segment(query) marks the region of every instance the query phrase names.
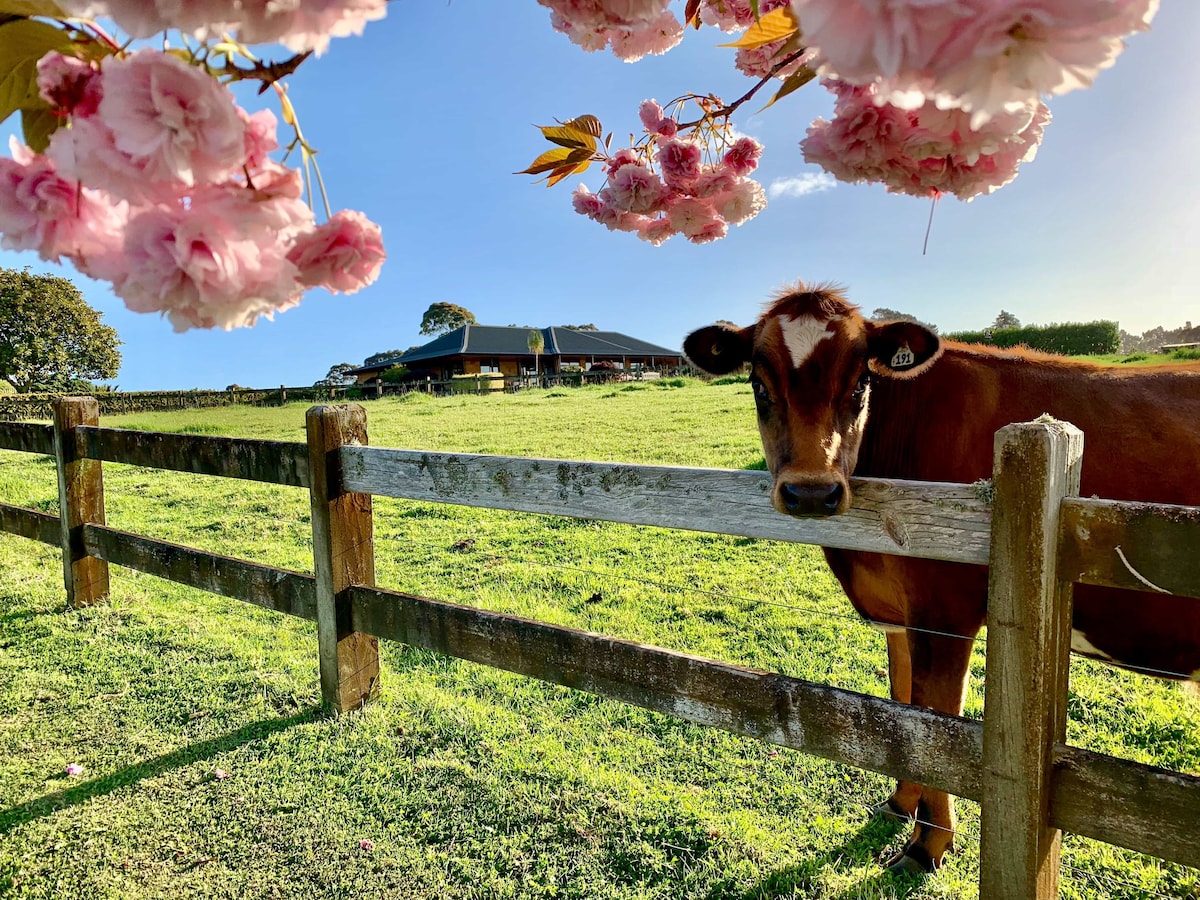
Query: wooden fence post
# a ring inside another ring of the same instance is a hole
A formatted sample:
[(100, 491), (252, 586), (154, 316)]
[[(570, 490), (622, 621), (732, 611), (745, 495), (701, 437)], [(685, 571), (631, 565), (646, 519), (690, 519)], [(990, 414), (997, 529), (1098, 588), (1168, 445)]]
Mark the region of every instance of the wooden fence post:
[(988, 611), (980, 853), (980, 899), (990, 900), (1050, 900), (1058, 897), (1061, 832), (1048, 824), (1053, 744), (1064, 739), (1071, 627), (1072, 585), (1062, 582), (1057, 572), (1061, 498), (1078, 494), (1084, 434), (1070, 424), (1043, 417), (1035, 422), (1007, 426), (996, 433), (994, 456), (994, 495)]
[(310, 490), (322, 697), (337, 714), (360, 707), (379, 693), (379, 665), (378, 638), (352, 630), (349, 588), (353, 585), (374, 587), (372, 495), (345, 491), (338, 449), (345, 444), (367, 444), (366, 413), (361, 405), (313, 406), (306, 415), (311, 486)]
[(79, 457), (77, 450), (75, 426), (97, 426), (99, 421), (99, 404), (95, 397), (60, 397), (53, 404), (53, 440), (57, 471), (63, 558), (64, 582), (68, 605), (75, 608), (90, 605), (107, 598), (109, 591), (109, 572), (107, 562), (87, 555), (83, 545), (82, 528), (83, 523), (105, 524), (102, 466), (101, 461)]

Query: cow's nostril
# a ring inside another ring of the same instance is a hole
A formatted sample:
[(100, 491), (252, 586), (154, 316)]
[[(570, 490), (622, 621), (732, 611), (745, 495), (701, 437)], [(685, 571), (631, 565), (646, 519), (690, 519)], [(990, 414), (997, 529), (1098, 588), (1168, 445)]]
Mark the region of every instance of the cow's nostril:
[(840, 482), (834, 482), (824, 500), (824, 504), (826, 508), (831, 514), (837, 511), (842, 499), (844, 492), (844, 488)]
[(844, 494), (844, 488), (840, 482), (830, 483), (784, 483), (779, 485), (778, 494), (784, 510), (790, 515), (802, 517), (817, 517), (833, 515), (837, 512)]

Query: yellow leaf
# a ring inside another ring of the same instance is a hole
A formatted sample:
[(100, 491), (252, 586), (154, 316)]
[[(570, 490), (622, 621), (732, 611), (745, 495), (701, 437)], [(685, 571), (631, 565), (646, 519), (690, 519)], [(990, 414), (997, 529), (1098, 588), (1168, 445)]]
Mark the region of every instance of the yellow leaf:
[(562, 123), (564, 127), (575, 130), (584, 132), (594, 138), (599, 138), (603, 130), (600, 120), (595, 115), (583, 115)]
[(785, 78), (782, 85), (770, 100), (762, 109), (768, 108), (779, 100), (808, 83), (816, 77), (816, 72), (807, 66), (802, 66), (800, 69)]
[(60, 29), (43, 22), (22, 18), (0, 25), (0, 121), (5, 120), (20, 108), (36, 108), (45, 104), (38, 95), (36, 81), (36, 64), (41, 57), (53, 50), (69, 53), (72, 47), (69, 37)]
[(593, 136), (583, 131), (565, 125), (563, 126), (549, 126), (539, 127), (545, 138), (553, 143), (570, 148), (585, 148), (593, 151), (596, 147), (596, 141)]
[(547, 151), (538, 156), (527, 169), (519, 171), (513, 174), (529, 174), (533, 175), (552, 170), (564, 164), (571, 153), (577, 151), (563, 147), (559, 147)]
[(66, 13), (55, 3), (50, 0), (0, 0), (0, 15), (14, 15), (24, 17), (39, 16), (58, 19), (66, 17)]
[(701, 26), (701, 22), (699, 14), (701, 4), (700, 0), (688, 0), (685, 9), (684, 26), (691, 25), (698, 30)]
[(56, 114), (48, 106), (35, 109), (26, 108), (21, 110), (23, 136), (25, 142), (34, 152), (44, 153), (49, 144), (51, 135), (64, 123), (64, 119)]
[(799, 33), (799, 24), (789, 6), (784, 6), (767, 13), (751, 25), (741, 37), (735, 42), (720, 45), (718, 46), (744, 49), (754, 49), (779, 40), (791, 37)]

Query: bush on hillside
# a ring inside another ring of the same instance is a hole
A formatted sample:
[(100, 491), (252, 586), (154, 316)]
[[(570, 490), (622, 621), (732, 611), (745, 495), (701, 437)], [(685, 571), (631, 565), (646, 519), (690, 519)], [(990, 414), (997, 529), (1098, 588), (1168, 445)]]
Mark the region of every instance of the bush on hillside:
[(984, 344), (1004, 348), (1024, 345), (1036, 350), (1065, 355), (1097, 355), (1117, 352), (1120, 345), (1120, 332), (1117, 323), (1112, 321), (1096, 321), (1088, 323), (1070, 323), (958, 332), (944, 335), (945, 339), (972, 344)]

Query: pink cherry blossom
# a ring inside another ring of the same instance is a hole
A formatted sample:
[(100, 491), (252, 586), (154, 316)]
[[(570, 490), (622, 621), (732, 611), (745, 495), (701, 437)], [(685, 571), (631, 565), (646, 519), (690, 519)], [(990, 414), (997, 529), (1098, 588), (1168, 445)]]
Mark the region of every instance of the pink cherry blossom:
[(660, 246), (676, 232), (667, 216), (644, 221), (637, 231), (638, 238), (655, 246)]
[(742, 179), (727, 192), (714, 198), (713, 202), (716, 212), (729, 224), (739, 226), (755, 216), (767, 206), (767, 200), (765, 192), (759, 183), (750, 179)]
[(313, 230), (299, 235), (288, 254), (288, 259), (299, 271), (299, 282), (307, 287), (320, 286), (336, 293), (352, 293), (374, 282), (385, 259), (380, 228), (359, 212), (344, 210), (336, 214), (327, 222)]
[(610, 157), (605, 162), (605, 171), (610, 176), (623, 166), (632, 164), (637, 165), (641, 164), (641, 157), (639, 153), (631, 148), (620, 148)]
[(227, 779), (231, 776), (228, 772), (219, 768), (213, 769), (213, 778), (218, 781)]
[(69, 776), (77, 776), (82, 774), (84, 770), (81, 765), (74, 763), (70, 763), (65, 766), (65, 774)]
[(879, 105), (875, 87), (855, 88), (836, 83), (829, 85), (838, 95), (833, 122), (816, 119), (801, 145), (806, 161), (817, 163), (842, 181), (883, 183), (890, 192), (926, 197), (948, 193), (965, 200), (981, 194), (988, 194), (1013, 180), (1021, 163), (1033, 159), (1050, 115), (1044, 104), (1030, 102), (1026, 108), (996, 117), (980, 130), (971, 129), (971, 116), (962, 110), (940, 110), (932, 100), (916, 110), (902, 110), (888, 104)]
[(9, 250), (34, 250), (45, 260), (59, 261), (62, 256), (92, 258), (117, 252), (126, 209), (125, 204), (115, 204), (59, 174), (51, 161), (44, 156), (34, 154), (14, 139), (9, 142), (13, 158), (0, 158), (0, 245)]
[(155, 207), (133, 216), (125, 233), (125, 271), (114, 279), (114, 290), (135, 312), (162, 312), (178, 332), (193, 327), (229, 329), (252, 324), (259, 318), (298, 304), (302, 292), (294, 265), (287, 260), (276, 234), (246, 227), (244, 222), (229, 219), (220, 204), (193, 203), (188, 209)]
[(689, 241), (696, 244), (706, 244), (724, 238), (729, 230), (726, 222), (719, 218), (714, 218), (686, 235)]
[(610, 46), (614, 55), (626, 62), (635, 62), (647, 55), (660, 55), (666, 53), (681, 42), (683, 35), (683, 26), (670, 11), (661, 14), (649, 22), (632, 27), (611, 29)]
[(993, 115), (1016, 109), (1043, 94), (1058, 94), (1091, 84), (1098, 72), (1111, 65), (1123, 47), (1123, 38), (1148, 27), (1159, 0), (932, 0), (881, 3), (876, 0), (795, 0), (793, 6), (808, 44), (819, 52), (822, 73), (859, 86), (879, 84), (879, 98), (905, 108), (918, 108), (931, 97), (943, 108), (959, 107), (972, 112), (972, 126), (977, 128)]
[(286, 3), (275, 0), (244, 0), (241, 6), (244, 17), (238, 30), (238, 38), (247, 43), (279, 42), (295, 52), (314, 51), (320, 57), (328, 48), (331, 37), (360, 36), (368, 22), (381, 20), (386, 16), (387, 0), (290, 0)]
[(112, 131), (114, 146), (142, 169), (147, 179), (162, 183), (175, 182), (185, 186), (216, 181), (243, 164), (246, 147), (246, 128), (229, 91), (201, 70), (188, 65), (172, 55), (144, 49), (124, 59), (113, 59), (106, 64), (103, 77), (104, 94), (97, 117)]
[(623, 166), (616, 171), (609, 180), (609, 189), (614, 207), (622, 211), (640, 214), (649, 214), (661, 209), (665, 198), (666, 188), (659, 176), (640, 165), (632, 164)]
[(374, 845), (373, 841), (369, 839), (364, 838), (359, 840), (359, 847), (366, 851), (370, 851), (374, 849)]
[(723, 157), (723, 162), (735, 175), (744, 176), (755, 170), (761, 157), (763, 148), (759, 142), (749, 137), (742, 137), (735, 141)]
[(575, 212), (596, 220), (602, 210), (602, 204), (598, 196), (590, 192), (587, 187), (581, 184), (573, 193), (572, 200)]
[(685, 191), (693, 185), (700, 172), (702, 153), (700, 146), (696, 142), (676, 139), (668, 139), (659, 142), (656, 159), (661, 169), (663, 181), (670, 187), (677, 190)]
[(690, 239), (705, 230), (715, 220), (719, 218), (712, 203), (706, 200), (686, 198), (672, 206), (668, 213), (668, 217), (674, 230), (683, 234)]
[(92, 115), (97, 111), (101, 97), (99, 70), (91, 63), (53, 51), (39, 59), (37, 66), (37, 83), (39, 95), (60, 114), (86, 116)]

